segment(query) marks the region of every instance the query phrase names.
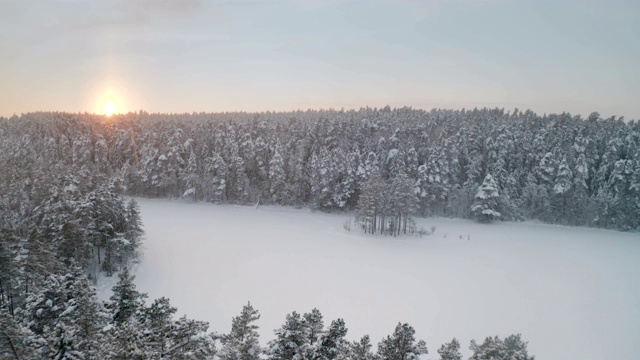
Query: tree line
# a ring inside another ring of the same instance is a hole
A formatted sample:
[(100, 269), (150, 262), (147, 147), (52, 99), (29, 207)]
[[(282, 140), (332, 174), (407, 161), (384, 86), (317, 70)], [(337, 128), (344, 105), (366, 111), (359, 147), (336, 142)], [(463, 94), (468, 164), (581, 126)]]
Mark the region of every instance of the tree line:
[[(220, 203), (307, 206), (328, 211), (357, 210), (366, 186), (372, 186), (375, 178), (390, 186), (406, 175), (405, 193), (390, 196), (415, 196), (415, 214), (471, 218), (477, 190), (489, 174), (493, 180), (498, 194), (494, 211), (506, 220), (531, 219), (552, 223), (630, 230), (640, 229), (640, 123), (615, 117), (601, 118), (597, 112), (586, 118), (566, 114), (537, 115), (531, 111), (495, 109), (449, 110), (425, 110), (385, 107), (354, 110), (313, 110), (288, 112), (236, 113), (151, 114), (141, 111), (108, 118), (92, 114), (32, 113), (0, 120), (1, 158), (11, 172), (27, 167), (69, 167), (90, 173), (119, 178), (126, 193), (150, 197), (182, 197)], [(404, 214), (394, 213), (365, 226), (404, 231)]]
[[(113, 294), (108, 301), (99, 304), (86, 276), (79, 267), (74, 267), (64, 275), (52, 275), (28, 299), (23, 310), (13, 317), (4, 311), (0, 311), (0, 357), (20, 359), (156, 359), (277, 360), (419, 360), (421, 355), (428, 354), (426, 342), (415, 338), (415, 329), (407, 323), (398, 323), (393, 333), (380, 340), (375, 353), (369, 336), (365, 335), (359, 341), (347, 341), (346, 336), (348, 330), (343, 319), (336, 319), (325, 328), (322, 314), (316, 309), (304, 314), (293, 312), (287, 315), (282, 327), (274, 330), (274, 338), (264, 347), (260, 346), (257, 322), (260, 318), (259, 312), (249, 303), (244, 306), (240, 314), (232, 319), (231, 332), (224, 334), (208, 333), (208, 323), (182, 317), (175, 319), (177, 309), (171, 305), (169, 299), (162, 297), (149, 304), (145, 303), (146, 295), (137, 291), (132, 276), (126, 267), (119, 274), (119, 280), (113, 288)], [(469, 348), (473, 353), (469, 360), (533, 360), (527, 349), (527, 344), (518, 333), (505, 338), (487, 337), (481, 344), (472, 339)], [(440, 360), (462, 360), (459, 341), (455, 338), (443, 345), (437, 350)]]

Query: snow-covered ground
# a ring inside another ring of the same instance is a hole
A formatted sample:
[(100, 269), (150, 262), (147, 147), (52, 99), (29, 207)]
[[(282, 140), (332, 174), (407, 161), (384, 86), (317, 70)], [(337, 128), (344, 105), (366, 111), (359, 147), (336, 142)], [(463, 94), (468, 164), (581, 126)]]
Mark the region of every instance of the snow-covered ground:
[[(464, 220), (440, 219), (419, 219), (419, 224), (437, 228), (434, 234), (423, 238), (371, 236), (354, 229), (345, 232), (343, 225), (348, 216), (276, 207), (217, 206), (210, 204), (163, 200), (138, 199), (146, 233), (144, 255), (136, 271), (138, 289), (149, 294), (150, 299), (167, 296), (180, 314), (210, 322), (210, 329), (219, 332), (229, 332), (232, 317), (238, 315), (243, 305), (250, 301), (262, 314), (259, 325), (263, 345), (273, 337), (273, 331), (284, 323), (285, 315), (291, 311), (306, 312), (315, 307), (321, 310), (327, 324), (338, 316), (345, 319), (351, 340), (368, 333), (375, 343), (392, 332), (398, 321), (411, 323), (418, 338), (426, 340), (430, 353), (424, 359), (438, 359), (437, 348), (455, 336), (460, 340), (465, 358), (469, 357), (468, 343), (473, 338), (481, 342), (485, 336), (522, 333), (536, 359), (640, 359), (640, 235), (585, 228), (572, 228), (531, 223), (499, 223), (486, 225)], [(106, 298), (108, 281), (101, 281), (101, 296)]]

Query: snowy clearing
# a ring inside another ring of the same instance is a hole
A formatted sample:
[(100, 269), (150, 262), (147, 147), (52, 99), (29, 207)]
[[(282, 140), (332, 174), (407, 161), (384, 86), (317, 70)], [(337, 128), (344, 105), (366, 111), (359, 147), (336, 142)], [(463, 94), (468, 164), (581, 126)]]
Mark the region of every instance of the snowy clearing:
[[(467, 345), (472, 338), (481, 341), (487, 336), (520, 333), (529, 344), (529, 353), (541, 359), (638, 359), (640, 353), (640, 235), (629, 233), (528, 223), (499, 223), (486, 225), (464, 220), (440, 219), (418, 219), (418, 225), (437, 228), (433, 235), (420, 238), (365, 235), (354, 226), (351, 232), (344, 231), (343, 225), (348, 216), (276, 207), (247, 207), (164, 200), (138, 199), (146, 233), (144, 255), (136, 271), (138, 290), (148, 293), (150, 299), (167, 296), (180, 314), (210, 322), (210, 331), (229, 332), (232, 319), (249, 300), (263, 314), (259, 322), (262, 345), (273, 338), (273, 330), (280, 327), (290, 311), (306, 312), (316, 307), (323, 313), (326, 325), (337, 317), (343, 317), (349, 330), (347, 337), (353, 340), (369, 333), (374, 344), (392, 332), (398, 321), (410, 323), (416, 330), (416, 337), (427, 341), (430, 353), (423, 359), (438, 359), (437, 349), (455, 336), (460, 340), (465, 358), (471, 355)], [(115, 278), (100, 281), (100, 297), (108, 297), (108, 288)]]

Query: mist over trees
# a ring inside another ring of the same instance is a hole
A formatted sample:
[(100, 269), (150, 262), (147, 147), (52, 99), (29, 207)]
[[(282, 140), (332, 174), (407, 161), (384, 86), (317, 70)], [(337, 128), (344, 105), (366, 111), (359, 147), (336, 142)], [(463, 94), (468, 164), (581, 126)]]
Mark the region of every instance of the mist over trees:
[(155, 197), (185, 198), (220, 203), (307, 206), (328, 211), (345, 209), (358, 210), (368, 231), (404, 231), (406, 215), (382, 208), (393, 207), (396, 198), (402, 197), (412, 208), (415, 195), (415, 214), (470, 218), (478, 217), (472, 209), (480, 186), (489, 174), (494, 181), (498, 196), (492, 209), (503, 219), (536, 219), (544, 222), (630, 230), (640, 228), (640, 123), (614, 117), (603, 119), (595, 112), (585, 119), (565, 113), (540, 116), (530, 111), (491, 109), (425, 111), (408, 108), (393, 109), (386, 107), (344, 111), (332, 110), (253, 113), (150, 114), (142, 112), (106, 117), (88, 114), (32, 113), (0, 121), (2, 159), (7, 165), (6, 177), (17, 170), (69, 168), (82, 172), (117, 178), (127, 194)]

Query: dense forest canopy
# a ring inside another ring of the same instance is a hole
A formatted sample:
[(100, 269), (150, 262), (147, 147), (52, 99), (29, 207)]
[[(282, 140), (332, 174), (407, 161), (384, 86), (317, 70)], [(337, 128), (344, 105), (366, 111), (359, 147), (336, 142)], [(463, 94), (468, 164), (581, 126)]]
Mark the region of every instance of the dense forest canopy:
[(537, 219), (545, 222), (631, 230), (640, 228), (640, 123), (614, 117), (603, 119), (595, 112), (585, 119), (565, 113), (540, 116), (530, 111), (494, 109), (455, 110), (423, 110), (385, 107), (345, 111), (331, 110), (253, 113), (152, 114), (141, 112), (107, 117), (89, 114), (35, 113), (0, 120), (1, 158), (6, 167), (4, 174), (42, 169), (72, 169), (118, 178), (128, 194), (153, 197), (183, 197), (213, 202), (243, 204), (268, 203), (296, 206), (308, 206), (329, 211), (356, 208), (363, 189), (373, 174), (389, 185), (400, 175), (408, 177), (417, 201), (417, 214), (470, 218), (478, 188), (489, 174), (497, 186), (496, 212), (503, 219)]

